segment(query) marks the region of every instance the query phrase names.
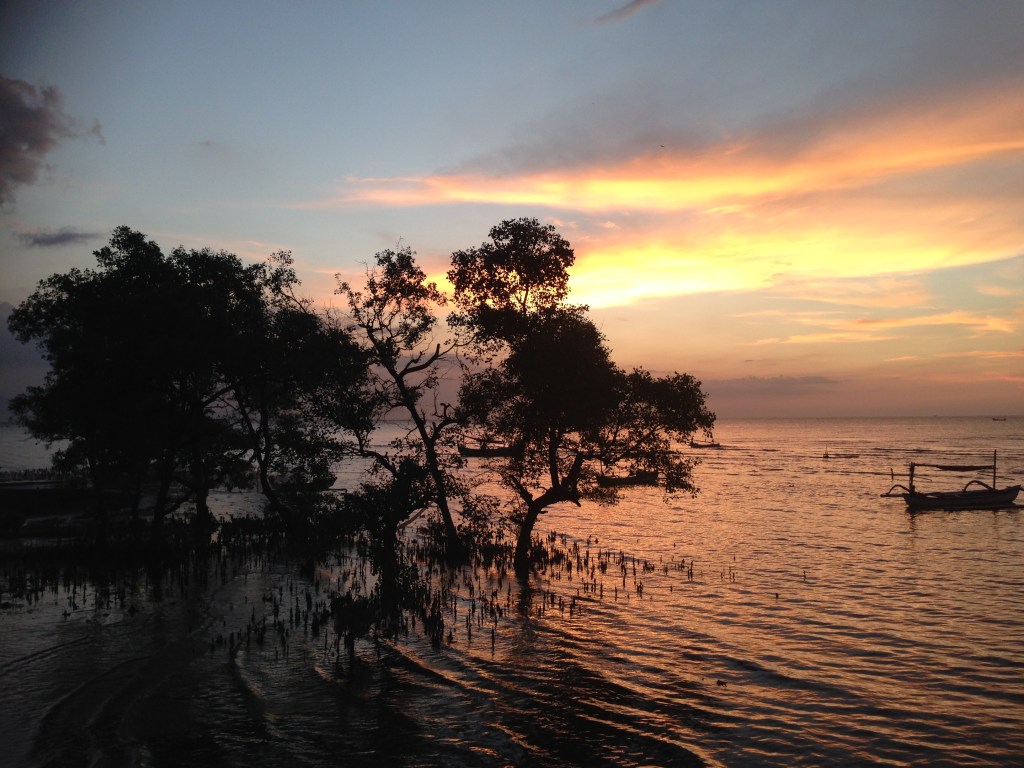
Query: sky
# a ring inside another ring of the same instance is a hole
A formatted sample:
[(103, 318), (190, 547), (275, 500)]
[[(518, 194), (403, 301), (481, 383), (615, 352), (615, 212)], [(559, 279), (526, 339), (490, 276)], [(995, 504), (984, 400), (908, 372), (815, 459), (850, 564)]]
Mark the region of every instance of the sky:
[[(408, 245), (429, 273), (442, 282), (452, 252), (482, 244), (492, 226), (507, 218), (532, 217), (554, 225), (575, 249), (571, 300), (589, 305), (620, 366), (690, 373), (700, 379), (718, 416), (1003, 415), (1024, 412), (1024, 2), (579, 0), (348, 2), (134, 2), (6, 0), (0, 9), (0, 302), (17, 305), (48, 275), (94, 264), (92, 254), (124, 223), (165, 247), (221, 248), (258, 261), (281, 249), (292, 251), (305, 292), (323, 307), (338, 306), (336, 274), (357, 283), (378, 250)], [(20, 362), (4, 344), (8, 374)]]

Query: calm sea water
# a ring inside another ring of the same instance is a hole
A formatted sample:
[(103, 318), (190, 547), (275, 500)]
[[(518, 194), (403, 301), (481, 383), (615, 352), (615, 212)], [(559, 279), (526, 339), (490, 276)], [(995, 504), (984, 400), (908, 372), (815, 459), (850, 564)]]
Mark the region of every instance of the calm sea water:
[[(1020, 509), (908, 515), (901, 500), (878, 498), (909, 460), (982, 464), (998, 449), (1001, 480), (1024, 481), (1024, 419), (967, 419), (722, 421), (715, 433), (723, 448), (700, 451), (699, 497), (665, 500), (656, 489), (631, 489), (618, 507), (557, 508), (541, 518), (538, 533), (558, 532), (557, 545), (578, 553), (581, 569), (539, 572), (527, 592), (498, 572), (458, 573), (447, 619), (452, 639), (437, 650), (416, 630), (394, 645), (357, 644), (358, 662), (352, 670), (325, 645), (325, 637), (295, 627), (285, 642), (217, 645), (252, 619), (306, 598), (321, 600), (329, 587), (371, 579), (356, 563), (344, 562), (306, 577), (288, 563), (252, 561), (215, 566), (209, 585), (163, 583), (160, 596), (142, 576), (118, 595), (72, 584), (50, 590), (38, 602), (12, 601), (0, 611), (0, 730), (5, 764), (274, 765), (412, 765), (1007, 766), (1024, 764), (1024, 530)], [(0, 429), (0, 464), (26, 448)], [(503, 615), (481, 615), (480, 595), (494, 595)], [(224, 510), (245, 508), (249, 496), (222, 495)], [(919, 481), (943, 489), (956, 481), (931, 475)], [(589, 568), (608, 552), (614, 553), (606, 572)]]

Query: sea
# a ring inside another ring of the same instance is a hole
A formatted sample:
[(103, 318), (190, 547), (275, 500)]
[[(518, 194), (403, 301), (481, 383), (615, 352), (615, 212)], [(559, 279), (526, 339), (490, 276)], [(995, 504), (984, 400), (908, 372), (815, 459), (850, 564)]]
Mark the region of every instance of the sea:
[[(203, 583), (152, 583), (144, 574), (115, 590), (73, 580), (58, 581), (28, 599), (10, 592), (11, 566), (0, 568), (0, 765), (428, 766), (1024, 766), (1024, 523), (1021, 505), (1003, 510), (909, 513), (901, 499), (881, 497), (912, 463), (985, 464), (996, 454), (1000, 485), (1024, 481), (1024, 417), (970, 418), (720, 420), (713, 436), (721, 447), (692, 449), (699, 495), (667, 498), (658, 488), (626, 488), (617, 506), (557, 506), (541, 517), (536, 533), (565, 556), (559, 567), (544, 566), (523, 586), (509, 574), (482, 566), (448, 576), (444, 639), (438, 646), (416, 625), (396, 640), (360, 639), (353, 664), (323, 628), (315, 634), (296, 617), (331, 591), (373, 579), (364, 564), (343, 558), (308, 569), (286, 559), (262, 558), (215, 563)], [(46, 450), (7, 425), (0, 428), (0, 462), (6, 469), (36, 466)], [(261, 645), (241, 638), (252, 621), (286, 609), (295, 622)], [(921, 489), (949, 489), (971, 479), (920, 469), (916, 481)], [(220, 514), (239, 514), (259, 503), (250, 492), (218, 496)], [(339, 466), (339, 484), (358, 482), (356, 469)]]

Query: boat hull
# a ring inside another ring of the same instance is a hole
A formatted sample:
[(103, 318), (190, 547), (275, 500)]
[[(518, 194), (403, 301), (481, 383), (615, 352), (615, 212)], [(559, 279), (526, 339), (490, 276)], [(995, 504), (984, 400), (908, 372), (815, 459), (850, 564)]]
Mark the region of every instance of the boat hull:
[(623, 476), (612, 476), (600, 475), (597, 479), (598, 485), (602, 487), (615, 487), (645, 485), (656, 485), (658, 478), (658, 473), (655, 471), (641, 471), (634, 474)]
[(481, 447), (475, 447), (460, 445), (457, 450), (461, 456), (467, 458), (521, 458), (525, 449), (521, 445), (509, 446)]
[(1013, 504), (1021, 489), (1020, 485), (997, 489), (985, 489), (950, 492), (923, 493), (917, 492), (901, 494), (910, 510), (933, 510), (992, 509), (1005, 507)]

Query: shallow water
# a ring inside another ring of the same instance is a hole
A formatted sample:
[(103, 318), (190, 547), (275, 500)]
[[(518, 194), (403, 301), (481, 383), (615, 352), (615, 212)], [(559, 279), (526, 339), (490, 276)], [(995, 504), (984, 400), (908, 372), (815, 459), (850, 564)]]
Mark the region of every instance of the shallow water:
[[(1020, 509), (908, 515), (901, 500), (878, 498), (908, 461), (984, 462), (997, 447), (1002, 478), (1024, 479), (1024, 418), (985, 419), (723, 421), (715, 432), (723, 449), (700, 451), (699, 497), (665, 500), (656, 489), (630, 489), (618, 507), (560, 507), (543, 516), (537, 533), (560, 532), (555, 545), (578, 552), (580, 567), (537, 573), (526, 595), (502, 573), (463, 571), (447, 618), (451, 641), (437, 650), (417, 630), (395, 645), (358, 644), (356, 667), (334, 654), (324, 633), (294, 626), (287, 639), (217, 644), (217, 637), (241, 636), (250, 618), (288, 610), (295, 599), (323, 600), (328, 588), (373, 578), (347, 560), (302, 577), (298, 565), (252, 559), (213, 566), (209, 584), (163, 584), (161, 600), (143, 578), (118, 595), (62, 587), (0, 611), (0, 730), (12, 764), (71, 765), (106, 759), (112, 764), (315, 765), (850, 765), (1007, 766), (1024, 761), (1024, 529)], [(480, 596), (495, 594), (502, 617), (483, 616)], [(946, 488), (956, 481), (934, 476), (919, 481)], [(249, 500), (236, 494), (220, 501), (240, 508)]]

